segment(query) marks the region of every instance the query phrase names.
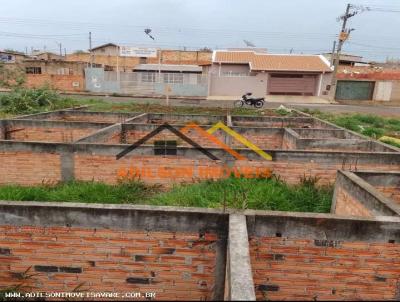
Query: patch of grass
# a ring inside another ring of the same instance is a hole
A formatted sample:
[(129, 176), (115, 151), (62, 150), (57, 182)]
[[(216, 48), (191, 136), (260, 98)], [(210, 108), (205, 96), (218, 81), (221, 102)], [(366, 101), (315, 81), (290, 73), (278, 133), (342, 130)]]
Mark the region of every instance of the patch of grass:
[[(368, 114), (337, 114), (325, 113), (318, 110), (314, 110), (304, 109), (303, 112), (310, 114), (317, 117), (331, 122), (339, 126), (359, 133), (370, 137), (375, 139), (379, 139), (380, 137), (385, 136), (400, 137), (400, 119), (390, 118), (385, 118), (380, 116)], [(392, 141), (387, 141), (387, 143), (394, 145)]]
[(98, 182), (71, 182), (53, 185), (43, 185), (27, 187), (15, 185), (4, 186), (0, 187), (0, 200), (38, 201), (78, 202), (93, 203), (109, 203), (113, 204), (124, 203), (130, 203), (143, 200), (150, 192), (151, 188), (146, 186), (140, 182), (132, 182), (122, 183), (115, 185), (110, 185)]
[(298, 185), (289, 185), (275, 177), (271, 178), (258, 178), (254, 179), (229, 177), (231, 178), (215, 181), (207, 181), (192, 185), (178, 185), (168, 192), (157, 196), (151, 199), (151, 204), (162, 205), (170, 205), (190, 207), (196, 206), (197, 207), (220, 208), (224, 206), (228, 208), (243, 208), (263, 210), (293, 211), (302, 212), (321, 212), (325, 213), (329, 212), (332, 198), (332, 187), (318, 187), (313, 184), (302, 183)]
[(76, 106), (78, 102), (69, 98), (62, 97), (56, 92), (46, 87), (35, 89), (30, 89), (19, 87), (15, 87), (11, 92), (0, 95), (0, 114), (4, 116), (10, 116), (14, 115), (56, 110)]
[(54, 185), (43, 185), (31, 187), (13, 186), (0, 186), (0, 200), (43, 201), (101, 203), (109, 203), (116, 204), (120, 203), (177, 206), (189, 207), (253, 209), (307, 212), (329, 212), (333, 191), (331, 186), (317, 186), (316, 181), (308, 178), (303, 179), (299, 185), (289, 185), (275, 177), (271, 178), (253, 178), (255, 179), (232, 177), (215, 181), (210, 180), (192, 184), (185, 184), (177, 185), (166, 192), (157, 187), (145, 185), (141, 182), (135, 181), (111, 185), (95, 182), (73, 182)]
[(209, 107), (187, 106), (169, 106), (151, 103), (136, 103), (135, 100), (122, 102), (108, 102), (103, 100), (91, 99), (88, 100), (82, 99), (77, 102), (82, 105), (88, 105), (91, 111), (102, 111), (125, 112), (151, 112), (164, 113), (187, 114), (198, 114), (221, 115), (225, 115), (229, 112), (235, 115), (261, 115), (260, 111), (248, 108), (232, 108), (228, 109), (220, 107)]

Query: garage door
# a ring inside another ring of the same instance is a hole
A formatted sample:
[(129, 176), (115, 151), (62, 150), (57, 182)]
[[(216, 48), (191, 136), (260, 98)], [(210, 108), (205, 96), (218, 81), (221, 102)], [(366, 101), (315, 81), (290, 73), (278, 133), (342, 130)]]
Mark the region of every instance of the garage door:
[(370, 81), (338, 81), (337, 84), (336, 95), (336, 99), (341, 100), (371, 100), (373, 95), (374, 86), (374, 82)]
[(270, 77), (268, 87), (268, 94), (295, 95), (314, 95), (316, 87), (316, 75), (289, 74), (271, 74)]

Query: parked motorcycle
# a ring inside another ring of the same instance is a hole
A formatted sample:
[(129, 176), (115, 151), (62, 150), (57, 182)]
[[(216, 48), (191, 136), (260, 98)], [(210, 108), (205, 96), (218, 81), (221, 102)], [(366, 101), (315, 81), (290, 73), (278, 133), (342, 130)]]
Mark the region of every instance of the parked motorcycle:
[(265, 100), (264, 98), (255, 98), (249, 97), (253, 94), (249, 92), (249, 93), (244, 94), (242, 97), (242, 99), (235, 102), (235, 107), (241, 108), (242, 107), (246, 105), (253, 106), (256, 108), (261, 108), (264, 106)]

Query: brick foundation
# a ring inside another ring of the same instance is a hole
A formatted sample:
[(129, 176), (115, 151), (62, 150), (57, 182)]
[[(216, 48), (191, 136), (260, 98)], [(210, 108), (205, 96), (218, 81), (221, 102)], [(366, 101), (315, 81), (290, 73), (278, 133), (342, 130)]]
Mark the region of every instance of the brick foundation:
[(1, 286), (19, 284), (18, 274), (31, 268), (29, 273), (36, 274), (27, 285), (34, 291), (50, 292), (55, 291), (64, 291), (71, 292), (81, 284), (84, 291), (97, 292), (151, 292), (156, 294), (157, 300), (212, 300), (215, 279), (214, 275), (216, 259), (215, 243), (218, 237), (211, 233), (203, 233), (136, 231), (60, 227), (6, 226), (2, 225), (0, 229), (2, 236), (0, 240), (0, 257), (1, 261), (0, 280)]
[(250, 250), (257, 300), (389, 300), (396, 299), (398, 292), (398, 285), (400, 273), (400, 244), (369, 242), (322, 240), (312, 240), (305, 238), (253, 237), (250, 241)]

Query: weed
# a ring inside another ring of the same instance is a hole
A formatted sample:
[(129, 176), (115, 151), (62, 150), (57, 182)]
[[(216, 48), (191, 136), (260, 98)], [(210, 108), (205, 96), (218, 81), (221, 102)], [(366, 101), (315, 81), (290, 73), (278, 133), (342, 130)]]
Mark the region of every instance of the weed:
[(136, 180), (121, 182), (115, 185), (109, 185), (97, 182), (72, 182), (53, 185), (42, 185), (30, 187), (16, 186), (9, 185), (0, 187), (0, 200), (43, 201), (77, 202), (94, 203), (110, 203), (114, 204), (123, 203), (192, 207), (252, 209), (310, 212), (329, 212), (332, 195), (332, 187), (316, 187), (317, 180), (305, 177), (299, 185), (289, 185), (277, 177), (263, 178), (245, 178), (232, 176), (226, 179), (204, 181), (193, 184), (184, 184), (176, 185), (166, 191), (156, 186), (150, 186)]

